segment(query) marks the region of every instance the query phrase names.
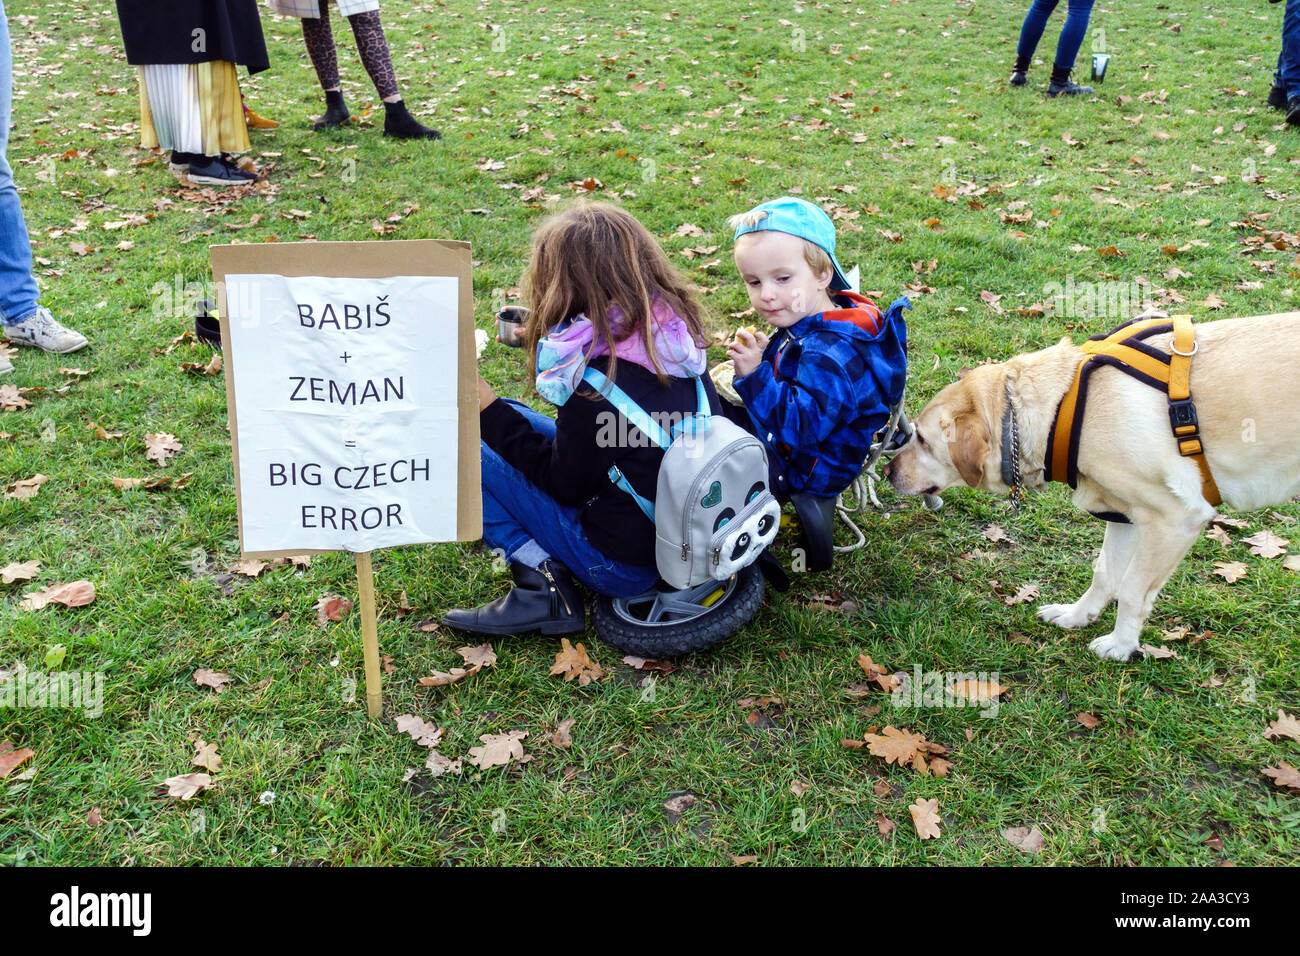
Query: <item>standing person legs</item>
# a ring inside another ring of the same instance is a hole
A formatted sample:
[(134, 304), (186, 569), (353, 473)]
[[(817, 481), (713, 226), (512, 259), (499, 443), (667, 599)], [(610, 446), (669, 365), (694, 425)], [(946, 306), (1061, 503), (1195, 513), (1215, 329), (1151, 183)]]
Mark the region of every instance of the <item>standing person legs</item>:
[(1076, 85), (1070, 82), (1070, 75), (1088, 27), (1094, 0), (1068, 0), (1068, 12), (1058, 42), (1056, 57), (1052, 72), (1048, 95), (1092, 93), (1092, 87)]
[[(12, 65), (10, 41), (3, 1), (0, 0), (0, 322), (5, 326), (4, 334), (17, 344), (31, 345), (47, 351), (72, 352), (87, 345), (85, 337), (57, 323), (47, 310), (39, 305), (39, 291), (31, 272), (32, 260), (29, 236), (12, 172), (6, 158), (12, 102)], [(12, 371), (13, 365), (0, 354), (0, 375)]]
[(1022, 86), (1026, 83), (1026, 75), (1038, 44), (1045, 29), (1048, 19), (1060, 0), (1033, 0), (1023, 22), (1017, 49), (1017, 56), (1013, 69), (1011, 85)]
[(320, 18), (303, 17), (301, 21), (305, 45), (326, 98), (326, 112), (314, 122), (314, 130), (339, 127), (348, 122), (350, 115), (342, 97), (335, 44), (329, 19), (329, 12), (326, 0), (319, 0)]
[(1287, 95), (1286, 119), (1289, 124), (1300, 126), (1300, 0), (1287, 0), (1283, 21), (1282, 40), (1282, 58), (1280, 62), (1280, 81)]
[(410, 114), (402, 100), (379, 12), (371, 11), (353, 15), (348, 18), (352, 28), (360, 57), (385, 107), (384, 135), (409, 139), (438, 139), (442, 137), (438, 130), (424, 126)]

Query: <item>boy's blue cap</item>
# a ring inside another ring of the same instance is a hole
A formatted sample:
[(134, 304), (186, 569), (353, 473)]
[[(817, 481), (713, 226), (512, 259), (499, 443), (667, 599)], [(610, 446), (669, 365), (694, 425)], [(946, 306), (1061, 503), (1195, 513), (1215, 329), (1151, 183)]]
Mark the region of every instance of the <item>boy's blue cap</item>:
[(741, 225), (736, 228), (733, 241), (748, 233), (765, 230), (782, 232), (808, 240), (823, 249), (831, 259), (833, 274), (829, 287), (832, 291), (850, 290), (850, 285), (835, 255), (836, 233), (831, 219), (817, 205), (795, 197), (785, 196), (761, 204), (749, 212), (767, 212), (755, 225)]

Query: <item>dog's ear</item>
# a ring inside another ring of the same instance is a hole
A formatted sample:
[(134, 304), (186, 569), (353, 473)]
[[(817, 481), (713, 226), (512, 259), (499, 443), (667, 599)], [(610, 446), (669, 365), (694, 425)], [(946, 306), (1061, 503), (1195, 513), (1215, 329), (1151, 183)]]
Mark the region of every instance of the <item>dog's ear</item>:
[(948, 444), (951, 459), (966, 484), (973, 488), (979, 487), (984, 477), (985, 460), (991, 448), (989, 429), (977, 413), (966, 413), (956, 417), (953, 423), (953, 437)]

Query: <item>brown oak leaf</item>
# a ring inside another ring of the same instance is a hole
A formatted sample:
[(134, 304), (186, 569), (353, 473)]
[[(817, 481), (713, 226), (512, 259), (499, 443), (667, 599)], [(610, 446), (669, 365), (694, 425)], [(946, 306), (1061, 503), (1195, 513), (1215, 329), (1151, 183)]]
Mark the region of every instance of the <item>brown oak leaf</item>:
[(866, 653), (858, 655), (857, 662), (869, 678), (869, 682), (873, 681), (881, 688), (886, 691), (894, 691), (899, 685), (901, 681), (885, 667), (875, 663)]
[(12, 563), (0, 570), (0, 583), (7, 584), (20, 580), (30, 580), (38, 574), (40, 569), (39, 562), (34, 560), (20, 563)]
[(941, 828), (942, 821), (938, 813), (937, 799), (926, 799), (918, 797), (916, 801), (908, 807), (918, 836), (923, 840), (941, 836)]
[(967, 679), (955, 682), (951, 689), (953, 698), (961, 697), (972, 701), (981, 701), (990, 700), (1004, 694), (1009, 688), (1002, 686), (995, 681)]
[(191, 760), (191, 765), (198, 766), (214, 773), (220, 769), (222, 760), (218, 753), (218, 745), (205, 743), (201, 738), (195, 741), (195, 753)]
[(1286, 713), (1279, 707), (1277, 720), (1270, 722), (1264, 734), (1265, 739), (1275, 739), (1288, 738), (1294, 741), (1300, 742), (1300, 720), (1293, 715)]
[(1023, 852), (1034, 854), (1041, 852), (1045, 843), (1045, 837), (1036, 825), (1031, 828), (1019, 827), (1000, 830), (1002, 837)]
[(435, 750), (430, 753), (425, 765), (435, 778), (448, 772), (459, 776), (462, 772), (462, 760), (458, 758), (453, 760)]
[(512, 761), (523, 763), (531, 759), (524, 751), (521, 740), (528, 735), (527, 731), (512, 730), (504, 734), (495, 735), (489, 734), (480, 735), (479, 739), (485, 746), (470, 748), (468, 759), (471, 764), (481, 769), (508, 764)]
[(16, 748), (10, 740), (0, 741), (0, 780), (8, 777), (12, 771), (35, 756), (35, 752), (29, 748)]
[(70, 608), (86, 606), (95, 600), (96, 594), (93, 582), (83, 580), (74, 582), (52, 585), (41, 590), (26, 595), (19, 606), (26, 610), (38, 610), (51, 603), (58, 603)]
[(184, 800), (189, 800), (197, 794), (212, 787), (212, 782), (209, 773), (195, 772), (168, 778), (162, 782), (167, 788), (167, 796)]
[(1009, 606), (1032, 600), (1038, 597), (1040, 592), (1038, 586), (1031, 584), (1025, 584), (1020, 587), (1014, 596), (1008, 596), (1004, 598), (1004, 603)]
[(563, 749), (569, 749), (572, 744), (572, 740), (570, 732), (575, 722), (575, 718), (568, 718), (560, 723), (555, 732), (550, 739), (552, 744)]
[(1285, 555), (1289, 541), (1274, 534), (1267, 530), (1263, 530), (1241, 541), (1250, 547), (1251, 553), (1266, 558), (1273, 558)]
[(472, 669), (476, 670), (483, 667), (489, 667), (496, 663), (497, 658), (490, 642), (477, 646), (468, 646), (459, 648), (457, 652)]
[(198, 686), (211, 688), (218, 694), (224, 692), (226, 685), (232, 681), (228, 673), (218, 672), (204, 668), (199, 668), (194, 671), (192, 678)]
[(881, 812), (877, 811), (875, 815), (877, 827), (881, 836), (887, 838), (891, 837), (896, 828), (896, 824), (890, 820)]
[(1248, 566), (1239, 562), (1213, 562), (1216, 569), (1214, 573), (1224, 578), (1229, 584), (1234, 583), (1244, 577), (1248, 571)]
[(445, 731), (431, 723), (410, 714), (405, 714), (395, 718), (397, 729), (401, 732), (409, 734), (414, 741), (421, 746), (432, 748), (437, 747)]
[(340, 622), (352, 607), (352, 601), (333, 594), (327, 594), (318, 600), (314, 606), (317, 616), (317, 623), (319, 627), (326, 627), (330, 621)]
[(233, 567), (230, 570), (232, 574), (237, 574), (253, 578), (259, 576), (269, 565), (265, 562), (256, 558), (248, 558), (240, 561)]
[(160, 466), (167, 464), (169, 458), (183, 450), (183, 446), (173, 435), (164, 433), (148, 433), (144, 436), (146, 447), (146, 459), (154, 461)]
[(566, 683), (576, 678), (580, 686), (584, 686), (603, 677), (603, 669), (589, 657), (582, 642), (572, 646), (567, 638), (562, 638), (562, 650), (556, 654), (556, 659), (549, 672), (552, 675), (564, 673)]
[(1100, 722), (1099, 718), (1090, 712), (1081, 712), (1075, 716), (1077, 722), (1086, 728), (1092, 729), (1098, 726)]
[(47, 476), (37, 473), (32, 478), (20, 480), (8, 486), (4, 497), (8, 499), (28, 499), (36, 497), (42, 484), (49, 480)]
[(448, 674), (434, 669), (432, 674), (419, 679), (419, 684), (423, 686), (445, 686), (459, 681), (478, 672), (480, 668), (473, 667), (468, 669), (458, 668), (452, 668)]
[(1279, 761), (1279, 767), (1265, 767), (1262, 772), (1273, 780), (1275, 785), (1280, 788), (1285, 787), (1294, 790), (1300, 790), (1300, 770), (1283, 761)]

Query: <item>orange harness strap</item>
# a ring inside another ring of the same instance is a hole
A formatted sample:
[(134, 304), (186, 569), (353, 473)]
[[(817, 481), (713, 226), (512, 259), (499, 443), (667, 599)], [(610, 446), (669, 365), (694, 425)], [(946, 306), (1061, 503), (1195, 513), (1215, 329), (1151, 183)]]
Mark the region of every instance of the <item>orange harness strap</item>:
[[(1168, 395), (1171, 427), (1181, 455), (1194, 459), (1202, 475), (1202, 494), (1211, 505), (1217, 506), (1222, 500), (1205, 457), (1194, 406), (1190, 394), (1191, 359), (1196, 351), (1195, 331), (1189, 315), (1178, 315), (1168, 319), (1135, 320), (1120, 326), (1108, 334), (1094, 337), (1081, 346), (1086, 355), (1077, 368), (1071, 386), (1062, 399), (1048, 439), (1048, 454), (1045, 465), (1045, 478), (1049, 481), (1064, 481), (1074, 488), (1077, 483), (1077, 457), (1089, 377), (1100, 366), (1109, 365)], [(1173, 331), (1170, 355), (1146, 344), (1145, 339)]]

